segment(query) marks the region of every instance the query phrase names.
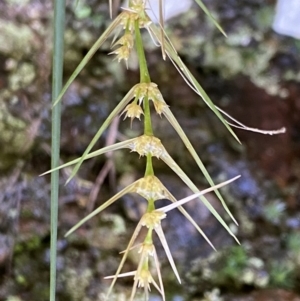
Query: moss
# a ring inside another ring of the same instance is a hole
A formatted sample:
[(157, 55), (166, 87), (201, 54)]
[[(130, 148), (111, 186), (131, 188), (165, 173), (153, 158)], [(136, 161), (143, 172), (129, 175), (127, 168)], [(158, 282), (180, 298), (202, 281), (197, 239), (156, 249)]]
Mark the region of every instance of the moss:
[(285, 214), (286, 204), (279, 200), (276, 200), (269, 204), (264, 207), (264, 210), (263, 208), (265, 218), (271, 223), (273, 224), (277, 224), (281, 221)]
[(16, 244), (14, 248), (14, 254), (20, 254), (26, 251), (31, 251), (39, 249), (41, 246), (41, 238), (37, 236), (32, 236), (29, 240), (22, 242)]
[(3, 102), (0, 102), (0, 143), (1, 147), (0, 152), (0, 169), (7, 169), (12, 165), (16, 164), (18, 156), (20, 156), (27, 152), (30, 148), (33, 142), (33, 137), (30, 136), (29, 128), (26, 123), (22, 120), (11, 115)]
[(18, 67), (9, 77), (9, 89), (12, 91), (16, 91), (20, 89), (25, 88), (30, 84), (31, 84), (36, 76), (35, 69), (33, 65), (29, 63), (21, 63)]
[(270, 29), (271, 28), (274, 17), (274, 8), (271, 6), (266, 5), (260, 9), (255, 13), (255, 17), (256, 25), (259, 27), (260, 31), (264, 32)]
[(12, 22), (5, 20), (0, 20), (0, 52), (13, 58), (17, 59), (21, 59), (25, 55), (31, 55), (33, 48), (33, 42), (34, 38), (33, 33), (29, 27), (25, 25), (17, 25)]
[(65, 280), (65, 287), (71, 298), (70, 301), (80, 301), (84, 299), (86, 289), (88, 286), (91, 280), (92, 275), (92, 271), (88, 269), (79, 272), (75, 270), (70, 268), (66, 272), (64, 276)]
[(294, 273), (294, 263), (286, 260), (282, 260), (279, 262), (273, 262), (270, 269), (270, 282), (271, 286), (278, 288), (283, 288), (292, 289), (295, 284)]

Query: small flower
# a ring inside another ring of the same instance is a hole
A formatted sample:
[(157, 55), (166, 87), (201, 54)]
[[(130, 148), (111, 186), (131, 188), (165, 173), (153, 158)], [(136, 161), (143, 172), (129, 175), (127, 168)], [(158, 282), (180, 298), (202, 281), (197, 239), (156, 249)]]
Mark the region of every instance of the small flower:
[(136, 85), (134, 93), (135, 93), (136, 98), (140, 99), (139, 100), (140, 105), (146, 96), (147, 98), (153, 102), (156, 112), (161, 115), (168, 106), (166, 104), (160, 91), (157, 87), (157, 84), (156, 84), (152, 82), (150, 83), (141, 83), (137, 85)]
[(131, 118), (131, 125), (134, 118), (136, 118), (140, 120), (140, 116), (143, 114), (144, 116), (143, 108), (142, 110), (141, 106), (133, 102), (134, 103), (130, 103), (132, 104), (127, 105), (123, 112), (122, 111), (121, 115), (125, 113), (126, 112), (124, 119), (124, 121), (127, 117)]
[(154, 229), (160, 226), (160, 221), (166, 217), (166, 215), (164, 212), (160, 211), (151, 211), (153, 212), (148, 212), (144, 214), (141, 220), (141, 224), (142, 226), (146, 226), (148, 228)]
[(132, 49), (134, 45), (134, 41), (133, 36), (130, 32), (128, 32), (124, 34), (119, 40), (115, 42), (113, 46), (117, 45), (121, 45), (125, 46), (130, 49)]
[(144, 156), (150, 154), (153, 156), (158, 157), (156, 158), (164, 157), (167, 153), (164, 147), (159, 139), (153, 136), (143, 135), (134, 139), (128, 146), (131, 150), (132, 151), (136, 151), (140, 156)]
[(150, 84), (146, 83), (140, 83), (135, 86), (134, 95), (139, 101), (140, 106), (141, 105), (144, 99), (147, 95), (148, 91), (148, 85)]
[(129, 58), (130, 52), (130, 51), (126, 46), (122, 46), (120, 47), (114, 51), (108, 54), (116, 54), (116, 58), (118, 61), (119, 63), (121, 60), (125, 60), (127, 66), (127, 62)]
[(124, 29), (128, 29), (131, 32), (133, 32), (135, 27), (135, 21), (138, 20), (140, 29), (141, 28), (148, 28), (152, 22), (150, 18), (145, 14), (145, 11), (142, 6), (136, 5), (137, 6), (132, 6), (128, 9), (124, 9), (122, 16), (121, 22), (120, 22)]
[(126, 32), (117, 42), (115, 42), (113, 46), (117, 45), (121, 45), (122, 46), (110, 53), (108, 54), (117, 54), (116, 59), (117, 59), (119, 63), (121, 60), (125, 60), (126, 66), (128, 65), (128, 61), (130, 54), (132, 47), (133, 49), (134, 42), (132, 34), (130, 32)]
[(146, 199), (155, 201), (161, 199), (170, 199), (173, 197), (170, 193), (157, 177), (156, 177), (152, 175), (148, 175), (150, 176), (145, 176), (145, 177), (136, 182), (135, 186), (132, 190), (137, 193)]
[(117, 59), (119, 63), (121, 60), (125, 60), (125, 62), (128, 69), (128, 61), (131, 51), (132, 47), (133, 49), (134, 42), (133, 37), (131, 33), (127, 32), (116, 42), (115, 42), (113, 46), (117, 45), (121, 45), (122, 46), (118, 48), (109, 54), (116, 54), (116, 59)]
[(148, 90), (148, 96), (149, 100), (152, 100), (156, 111), (160, 116), (163, 113), (165, 108), (168, 107), (166, 104), (160, 91), (157, 87), (157, 84), (151, 82), (149, 85)]
[[(140, 255), (139, 263), (136, 271), (133, 271), (125, 273), (120, 273), (113, 276), (108, 276), (104, 279), (113, 279), (130, 276), (134, 276), (134, 282), (131, 294), (130, 301), (133, 300), (136, 293), (137, 288), (142, 287), (144, 288), (145, 295), (145, 299), (148, 300), (149, 298), (150, 284), (153, 284), (154, 286), (159, 292), (162, 296), (163, 300), (165, 300), (164, 289), (160, 270), (160, 266), (155, 248), (155, 247), (152, 243), (146, 244), (148, 243), (143, 243), (139, 251), (138, 252)], [(149, 262), (153, 264), (156, 270), (157, 275), (159, 283), (159, 286), (152, 276), (149, 267)], [(109, 296), (110, 292), (109, 290), (107, 297)]]

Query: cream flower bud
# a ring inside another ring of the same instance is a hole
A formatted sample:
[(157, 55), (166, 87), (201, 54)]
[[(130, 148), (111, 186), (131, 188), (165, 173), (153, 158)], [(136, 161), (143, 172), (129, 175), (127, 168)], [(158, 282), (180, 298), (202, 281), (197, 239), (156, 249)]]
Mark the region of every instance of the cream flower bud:
[(127, 66), (127, 64), (130, 54), (131, 50), (134, 44), (134, 41), (131, 33), (126, 33), (116, 42), (115, 42), (113, 46), (118, 45), (123, 45), (109, 54), (117, 54), (116, 59), (117, 59), (119, 63), (121, 60), (125, 60)]
[(161, 199), (169, 199), (172, 197), (169, 192), (157, 177), (150, 175), (151, 176), (146, 176), (135, 183), (135, 184), (132, 190), (133, 192), (137, 193), (143, 197), (147, 200), (151, 200), (155, 201)]
[(150, 83), (148, 89), (148, 96), (149, 100), (152, 100), (156, 111), (160, 116), (163, 113), (165, 108), (168, 107), (166, 104), (160, 91), (157, 87), (157, 84), (153, 83)]
[(164, 157), (168, 154), (164, 147), (159, 139), (153, 136), (143, 135), (138, 137), (129, 143), (128, 146), (131, 150), (132, 151), (136, 151), (140, 156), (144, 156), (150, 154), (153, 156), (158, 157), (156, 158)]
[(133, 36), (131, 33), (125, 33), (119, 40), (114, 43), (114, 45), (122, 45), (127, 47), (131, 49), (134, 45), (134, 41)]
[(140, 28), (144, 28), (149, 26), (152, 22), (151, 20), (145, 13), (144, 7), (137, 4), (138, 5), (132, 6), (128, 9), (125, 9), (121, 20), (121, 24), (124, 29), (128, 29), (129, 31), (133, 32), (135, 27), (135, 21), (138, 20)]
[(167, 216), (166, 215), (164, 212), (160, 211), (151, 211), (153, 212), (148, 212), (144, 214), (141, 220), (141, 225), (146, 227), (149, 228), (156, 229), (154, 228), (160, 227), (161, 221), (163, 219)]
[(141, 106), (135, 103), (130, 103), (132, 104), (127, 105), (125, 109), (124, 110), (121, 115), (125, 113), (126, 112), (124, 119), (124, 121), (127, 117), (131, 118), (131, 123), (133, 119), (136, 118), (140, 120), (140, 116), (143, 114), (144, 116), (143, 108), (142, 110)]
[(119, 63), (121, 60), (125, 60), (126, 66), (127, 66), (130, 53), (130, 49), (129, 48), (125, 46), (121, 46), (121, 47), (110, 53), (108, 54), (116, 54), (116, 58), (118, 61)]
[(137, 85), (134, 92), (135, 98), (136, 96), (139, 100), (140, 105), (146, 96), (147, 96), (150, 101), (151, 99), (153, 103), (155, 108), (156, 112), (161, 115), (168, 106), (166, 104), (161, 93), (157, 87), (157, 84), (156, 84), (152, 82), (150, 83), (141, 83)]

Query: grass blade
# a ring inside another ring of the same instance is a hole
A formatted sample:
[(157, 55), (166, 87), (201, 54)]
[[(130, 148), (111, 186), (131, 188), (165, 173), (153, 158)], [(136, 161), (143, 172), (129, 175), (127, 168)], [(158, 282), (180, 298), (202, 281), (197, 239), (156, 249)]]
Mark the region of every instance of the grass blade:
[(90, 49), (86, 55), (77, 67), (70, 77), (67, 82), (64, 86), (60, 93), (57, 97), (53, 105), (54, 106), (58, 104), (67, 90), (74, 80), (86, 65), (95, 53), (101, 46), (106, 40), (109, 36), (120, 23), (120, 21), (123, 15), (122, 16), (122, 12), (111, 24), (105, 31), (98, 39)]
[[(176, 131), (192, 156), (208, 182), (211, 186), (215, 185), (207, 170), (189, 140), (185, 133), (182, 129), (177, 120), (174, 116), (170, 109), (166, 106), (163, 113), (164, 115)], [(234, 222), (238, 225), (237, 221), (235, 219), (231, 213), (225, 202), (223, 198), (218, 190), (214, 190), (217, 196), (221, 202), (225, 210), (229, 215)]]
[[(164, 42), (165, 46), (165, 50), (170, 59), (178, 71), (186, 82), (191, 88), (194, 92), (198, 94), (208, 106), (215, 114), (228, 130), (236, 140), (240, 143), (240, 141), (227, 122), (223, 117), (209, 97), (201, 86), (186, 66), (182, 61), (175, 49), (168, 38), (165, 33)], [(149, 29), (155, 37), (160, 44), (162, 44), (162, 40), (161, 38), (160, 31), (155, 24), (151, 24)]]
[(102, 134), (104, 132), (111, 122), (123, 109), (134, 96), (134, 91), (136, 86), (135, 86), (131, 88), (131, 89), (115, 108), (108, 117), (102, 125), (84, 152), (82, 156), (79, 161), (74, 168), (71, 175), (68, 179), (66, 183), (66, 184), (75, 176), (79, 169), (82, 163), (86, 158), (91, 150)]
[(212, 15), (205, 5), (201, 0), (195, 0), (196, 2), (199, 6), (209, 18), (219, 30), (226, 38), (227, 36), (225, 32), (218, 22), (217, 21)]
[[(200, 192), (196, 186), (184, 172), (177, 164), (167, 152), (160, 158), (182, 179), (182, 180), (194, 193), (198, 193)], [(204, 196), (200, 194), (199, 198), (204, 204), (208, 209), (222, 225), (233, 238), (240, 244), (238, 240), (221, 216), (219, 214)], [(212, 191), (217, 188), (215, 185), (214, 189), (211, 188)], [(172, 205), (179, 203), (177, 202)]]
[[(135, 138), (134, 138), (114, 144), (100, 149), (89, 154), (85, 157), (85, 160), (98, 156), (107, 152), (109, 152), (123, 148), (129, 147), (128, 146), (129, 144), (135, 140)], [(83, 158), (81, 157), (78, 158), (73, 160), (62, 165), (56, 167), (40, 175), (43, 176), (47, 174), (52, 173), (58, 170), (75, 164), (79, 162)]]
[[(54, 5), (54, 25), (53, 29), (54, 33), (53, 48), (53, 65), (52, 88), (52, 104), (55, 100), (61, 91), (62, 86), (63, 64), (64, 42), (65, 12), (65, 0), (55, 0)], [(58, 210), (59, 184), (59, 170), (51, 174), (51, 220), (50, 259), (50, 301), (55, 301), (56, 297), (56, 269), (57, 247), (57, 232)], [(51, 167), (54, 168), (59, 164), (60, 148), (60, 144), (61, 112), (61, 106), (59, 105), (52, 110), (52, 116), (51, 161)]]
[(107, 201), (92, 212), (84, 218), (69, 230), (65, 235), (65, 237), (69, 235), (79, 228), (82, 225), (91, 218), (98, 214), (106, 208), (108, 207), (112, 204), (117, 200), (127, 193), (131, 192), (132, 188), (133, 188), (137, 181), (136, 181), (125, 188), (119, 192)]

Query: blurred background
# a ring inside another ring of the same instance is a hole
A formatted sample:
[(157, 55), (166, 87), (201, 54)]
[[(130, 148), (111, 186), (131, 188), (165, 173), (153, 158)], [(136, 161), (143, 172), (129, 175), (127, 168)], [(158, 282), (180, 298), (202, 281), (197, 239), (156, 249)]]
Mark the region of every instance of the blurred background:
[[(178, 285), (163, 251), (159, 249), (167, 300), (176, 301), (192, 300), (197, 301), (300, 301), (300, 55), (299, 25), (290, 26), (296, 13), (300, 21), (299, 7), (290, 5), (289, 15), (279, 15), (285, 8), (276, 9), (276, 0), (205, 0), (206, 4), (229, 36), (225, 38), (194, 3), (187, 12), (169, 20), (166, 30), (182, 58), (216, 105), (247, 126), (268, 130), (286, 127), (286, 134), (271, 136), (235, 130), (242, 143), (238, 144), (215, 116), (187, 85), (169, 61), (162, 60), (160, 51), (145, 32), (146, 54), (152, 79), (159, 87), (166, 101), (192, 142), (216, 183), (241, 173), (241, 179), (221, 191), (231, 211), (240, 224), (237, 228), (222, 210), (220, 203), (213, 193), (206, 196), (229, 224), (242, 243), (239, 247), (222, 227), (198, 201), (190, 202), (186, 207), (219, 251), (215, 253), (189, 223), (177, 212), (170, 212), (163, 226), (183, 283)], [(50, 168), (51, 64), (52, 26), (52, 1), (30, 0), (0, 0), (0, 300), (11, 301), (48, 300), (49, 275), (50, 211), (50, 176), (38, 176)], [(78, 176), (68, 186), (63, 186), (71, 170), (66, 169), (61, 172), (58, 255), (58, 301), (101, 301), (109, 282), (103, 276), (114, 274), (121, 258), (119, 252), (125, 249), (133, 230), (146, 207), (146, 203), (135, 195), (127, 195), (65, 240), (64, 234), (85, 215), (119, 190), (143, 175), (145, 162), (135, 154), (125, 150), (114, 153), (112, 160), (102, 155), (83, 164)], [(67, 92), (62, 103), (63, 107), (61, 150), (62, 163), (80, 156), (104, 120), (129, 89), (140, 80), (134, 54), (128, 69), (108, 55), (111, 45), (109, 40), (95, 55)], [(110, 23), (107, 1), (97, 0), (67, 1), (64, 77), (68, 78), (94, 42)], [(154, 131), (177, 162), (200, 188), (209, 186), (167, 120), (153, 114)], [(131, 129), (129, 120), (115, 120), (110, 130), (105, 133), (96, 147), (142, 134), (142, 124), (135, 120)], [(176, 175), (160, 161), (155, 160), (155, 172), (164, 184), (178, 199), (187, 196), (190, 192)], [(111, 300), (128, 300), (132, 284), (132, 279), (119, 281)], [(132, 255), (126, 263), (126, 270), (133, 270), (137, 259)], [(162, 300), (153, 288), (151, 301)], [(281, 20), (289, 21), (288, 25), (296, 30), (285, 30)]]

